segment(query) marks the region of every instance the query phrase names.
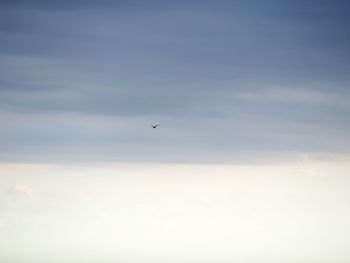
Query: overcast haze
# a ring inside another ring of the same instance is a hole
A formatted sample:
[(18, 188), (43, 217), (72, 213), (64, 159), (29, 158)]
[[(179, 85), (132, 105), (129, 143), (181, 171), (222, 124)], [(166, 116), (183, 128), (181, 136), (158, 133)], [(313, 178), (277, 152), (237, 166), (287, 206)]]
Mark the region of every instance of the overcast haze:
[[(106, 1), (0, 1), (0, 246), (0, 262), (201, 262), (205, 261), (230, 262), (350, 262), (350, 255), (344, 244), (349, 243), (349, 228), (346, 223), (350, 216), (349, 174), (350, 136), (350, 68), (349, 59), (350, 33), (349, 2), (340, 0), (300, 1), (285, 0), (189, 1)], [(156, 130), (149, 126), (153, 123), (161, 123)], [(42, 245), (46, 253), (38, 252)]]

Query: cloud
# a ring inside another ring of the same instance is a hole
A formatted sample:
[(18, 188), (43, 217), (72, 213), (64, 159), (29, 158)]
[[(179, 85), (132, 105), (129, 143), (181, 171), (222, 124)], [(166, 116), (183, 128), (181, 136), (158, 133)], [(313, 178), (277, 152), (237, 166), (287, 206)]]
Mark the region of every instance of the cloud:
[(302, 175), (311, 176), (312, 176), (316, 175), (316, 171), (311, 168), (300, 167), (298, 170), (298, 173)]
[(33, 199), (37, 196), (36, 194), (36, 190), (32, 187), (28, 185), (24, 185), (20, 184), (22, 185), (15, 185), (14, 188), (15, 193), (19, 194), (20, 195), (27, 197), (25, 198)]
[(77, 198), (82, 201), (88, 202), (92, 201), (92, 198), (90, 196), (82, 194), (78, 194), (77, 197)]
[(258, 103), (269, 103), (274, 102), (278, 103), (295, 104), (304, 104), (332, 106), (350, 109), (349, 97), (349, 93), (344, 91), (342, 93), (340, 88), (335, 91), (329, 90), (325, 90), (313, 88), (301, 88), (297, 87), (293, 88), (287, 87), (277, 87), (275, 88), (260, 88), (255, 90), (238, 92), (237, 97), (247, 101)]

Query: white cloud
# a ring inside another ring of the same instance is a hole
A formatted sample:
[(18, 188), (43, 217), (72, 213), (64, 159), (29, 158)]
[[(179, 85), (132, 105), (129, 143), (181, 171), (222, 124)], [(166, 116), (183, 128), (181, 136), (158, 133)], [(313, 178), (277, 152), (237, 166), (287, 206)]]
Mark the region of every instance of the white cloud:
[(32, 199), (36, 197), (36, 190), (32, 187), (28, 185), (16, 185), (15, 184), (14, 189), (16, 193), (24, 196), (30, 199)]
[[(234, 262), (245, 258), (250, 262), (278, 262), (270, 256), (278, 249), (281, 258), (290, 258), (298, 252), (297, 262), (307, 262), (311, 258), (335, 257), (339, 255), (348, 257), (349, 230), (348, 226), (350, 194), (348, 190), (350, 183), (348, 175), (350, 160), (314, 160), (311, 155), (304, 154), (297, 163), (294, 159), (286, 163), (257, 165), (216, 165), (128, 163), (121, 164), (111, 163), (83, 165), (51, 166), (16, 164), (0, 165), (0, 179), (6, 185), (12, 185), (18, 194), (35, 194), (34, 187), (41, 191), (40, 202), (20, 202), (4, 196), (0, 199), (5, 204), (1, 216), (6, 222), (1, 231), (11, 231), (11, 240), (5, 235), (0, 235), (0, 242), (7, 249), (3, 256), (22, 262), (21, 256), (36, 262), (46, 262), (61, 255), (66, 256), (59, 262), (67, 262), (73, 257), (82, 262), (98, 262), (100, 257), (110, 261), (146, 262), (159, 262), (151, 256), (162, 250), (159, 261), (167, 261), (170, 256), (177, 262), (201, 261), (205, 258)], [(314, 170), (317, 176), (297, 176), (297, 169)], [(250, 251), (264, 252), (258, 259)], [(66, 243), (75, 250), (65, 251)], [(23, 255), (14, 252), (25, 247)], [(91, 252), (87, 261), (85, 251)], [(120, 253), (115, 253), (116, 246), (120, 249)], [(232, 251), (233, 246), (240, 252)], [(2, 165), (6, 173), (1, 172)]]
[(298, 170), (298, 174), (299, 173), (303, 175), (307, 175), (309, 176), (316, 175), (316, 171), (311, 168), (300, 167)]
[(78, 194), (77, 197), (79, 200), (87, 202), (91, 201), (93, 199), (91, 197), (83, 194)]

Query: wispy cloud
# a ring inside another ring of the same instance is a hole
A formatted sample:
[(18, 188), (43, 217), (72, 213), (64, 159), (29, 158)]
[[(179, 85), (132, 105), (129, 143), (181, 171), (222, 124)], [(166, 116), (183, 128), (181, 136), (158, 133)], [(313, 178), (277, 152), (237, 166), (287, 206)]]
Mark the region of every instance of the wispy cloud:
[(14, 188), (15, 193), (16, 193), (30, 199), (33, 199), (37, 197), (36, 190), (36, 189), (29, 185), (19, 184), (17, 185), (15, 185)]
[(310, 168), (306, 168), (300, 167), (298, 170), (299, 173), (303, 175), (312, 176), (316, 175), (316, 174), (315, 170), (314, 170)]
[(77, 197), (78, 199), (85, 202), (89, 202), (93, 200), (92, 199), (90, 196), (83, 194), (78, 194)]
[(315, 105), (326, 106), (330, 106), (343, 108), (350, 109), (350, 93), (345, 89), (341, 90), (337, 89), (334, 90), (330, 89), (304, 88), (294, 87), (296, 88), (276, 87), (274, 88), (261, 88), (253, 90), (242, 91), (237, 93), (236, 95), (238, 98), (252, 102), (263, 103), (281, 103), (299, 105), (306, 105), (311, 106)]

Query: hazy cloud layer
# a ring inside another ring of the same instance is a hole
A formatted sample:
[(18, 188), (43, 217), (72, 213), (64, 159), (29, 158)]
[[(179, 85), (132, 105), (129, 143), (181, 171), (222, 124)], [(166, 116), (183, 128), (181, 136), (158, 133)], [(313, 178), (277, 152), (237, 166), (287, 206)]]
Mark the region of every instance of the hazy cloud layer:
[[(0, 164), (0, 205), (1, 209), (0, 226), (0, 260), (6, 262), (35, 263), (39, 262), (76, 263), (114, 262), (118, 261), (135, 263), (148, 262), (249, 262), (254, 263), (281, 262), (347, 262), (350, 258), (348, 246), (350, 239), (349, 219), (350, 185), (349, 171), (350, 165), (349, 159), (321, 161), (306, 156), (298, 161), (280, 165), (208, 165), (140, 164), (66, 165), (62, 166), (18, 164)], [(35, 185), (40, 198), (31, 199), (17, 198), (6, 190), (17, 182), (21, 182), (26, 193), (28, 185)]]
[(36, 197), (36, 193), (35, 195), (36, 190), (32, 187), (28, 185), (24, 185), (18, 184), (13, 187), (13, 189), (14, 193), (25, 196), (26, 197), (30, 199), (32, 199)]

